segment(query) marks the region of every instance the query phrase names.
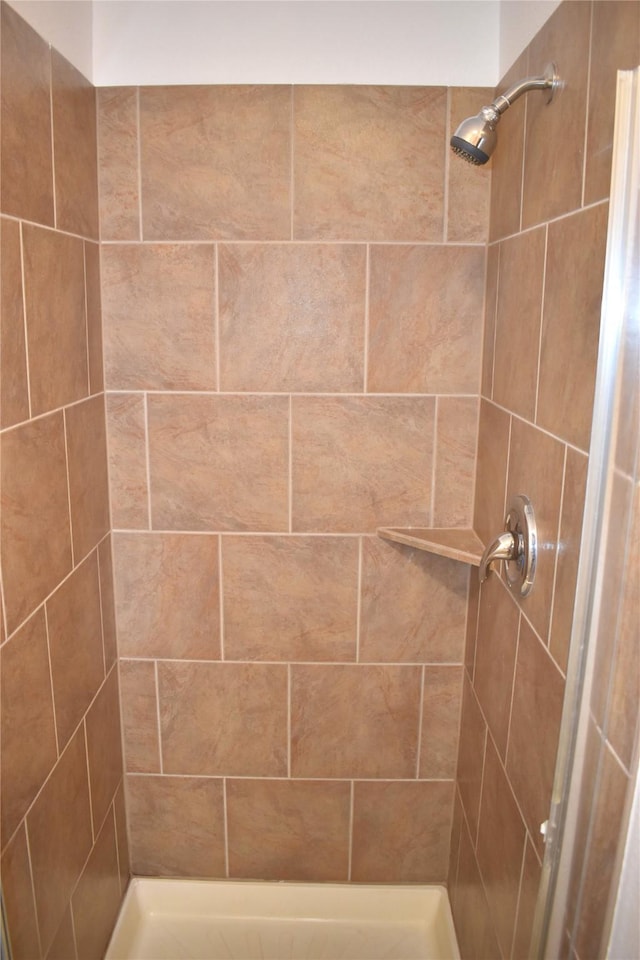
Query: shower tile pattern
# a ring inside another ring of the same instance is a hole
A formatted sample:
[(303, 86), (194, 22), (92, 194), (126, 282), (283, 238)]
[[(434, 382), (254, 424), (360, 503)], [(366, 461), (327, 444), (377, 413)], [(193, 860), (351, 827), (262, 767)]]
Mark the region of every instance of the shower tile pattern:
[[(487, 91), (448, 92), (444, 87), (221, 87), (98, 90), (104, 333), (109, 461), (124, 735), (133, 872), (301, 880), (442, 881), (446, 879), (461, 695), (469, 572), (463, 565), (377, 540), (377, 525), (469, 525), (472, 519), (489, 178), (445, 164), (445, 136), (460, 98), (486, 97)], [(449, 176), (479, 214), (468, 222), (450, 197)]]
[(102, 956), (129, 874), (121, 788), (123, 776), (115, 644), (103, 376), (98, 237), (96, 94), (91, 85), (3, 2), (1, 6), (2, 70), (1, 174), (2, 304), (1, 434), (2, 494), (1, 765), (1, 868), (14, 960), (34, 960)]
[[(485, 542), (501, 531), (506, 504), (514, 493), (528, 494), (535, 504), (540, 546), (536, 584), (530, 596), (518, 602), (495, 573), (470, 595), (449, 888), (461, 952), (465, 960), (527, 957), (544, 850), (539, 827), (548, 816), (564, 691), (584, 502), (604, 267), (616, 69), (633, 68), (640, 60), (640, 3), (580, 2), (563, 2), (498, 86), (499, 93), (519, 77), (538, 73), (547, 61), (556, 61), (568, 86), (550, 108), (535, 93), (509, 110), (492, 167), (484, 345), (474, 526)], [(600, 943), (632, 755), (629, 747), (637, 733), (637, 645), (622, 629), (615, 647), (617, 609), (638, 609), (632, 586), (625, 597), (614, 596), (600, 646), (584, 808), (578, 839), (564, 955), (584, 960), (607, 952)], [(610, 568), (634, 550), (633, 489), (637, 490), (637, 421), (627, 400), (623, 434), (628, 441), (620, 453), (615, 501), (620, 515), (613, 525)], [(624, 397), (637, 397), (637, 374), (623, 384)], [(637, 361), (637, 347), (629, 344), (628, 355)], [(608, 695), (615, 676), (620, 686)]]

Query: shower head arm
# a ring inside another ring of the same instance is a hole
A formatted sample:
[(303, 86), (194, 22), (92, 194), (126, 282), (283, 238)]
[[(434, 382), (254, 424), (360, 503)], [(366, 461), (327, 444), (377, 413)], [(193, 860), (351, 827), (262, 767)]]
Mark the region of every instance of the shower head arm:
[(495, 99), (491, 105), (500, 116), (522, 95), (533, 90), (548, 90), (547, 103), (551, 102), (554, 95), (561, 85), (556, 66), (553, 62), (546, 66), (543, 76), (524, 79), (513, 85)]

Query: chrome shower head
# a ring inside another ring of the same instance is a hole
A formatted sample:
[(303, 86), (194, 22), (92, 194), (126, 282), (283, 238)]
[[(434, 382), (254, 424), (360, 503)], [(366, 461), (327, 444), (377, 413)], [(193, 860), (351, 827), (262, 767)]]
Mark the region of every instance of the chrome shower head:
[(502, 115), (515, 100), (525, 93), (535, 89), (548, 90), (547, 103), (551, 102), (554, 94), (562, 85), (555, 64), (550, 63), (542, 76), (525, 79), (514, 85), (494, 100), (492, 104), (482, 108), (477, 115), (463, 120), (456, 130), (450, 141), (451, 148), (456, 155), (475, 165), (483, 165), (488, 161), (495, 148), (497, 141), (496, 127)]

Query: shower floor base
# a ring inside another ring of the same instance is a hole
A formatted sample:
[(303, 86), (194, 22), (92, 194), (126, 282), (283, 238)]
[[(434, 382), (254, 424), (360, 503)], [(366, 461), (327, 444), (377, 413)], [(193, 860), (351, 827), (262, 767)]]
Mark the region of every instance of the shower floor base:
[(134, 879), (129, 887), (104, 960), (460, 960), (446, 890), (439, 886), (360, 886), (356, 885), (147, 879)]

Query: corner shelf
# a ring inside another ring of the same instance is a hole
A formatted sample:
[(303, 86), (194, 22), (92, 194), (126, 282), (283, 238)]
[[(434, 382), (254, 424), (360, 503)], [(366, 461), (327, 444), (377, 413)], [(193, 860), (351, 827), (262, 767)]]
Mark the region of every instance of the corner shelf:
[(396, 528), (382, 527), (377, 530), (378, 537), (478, 567), (484, 550), (484, 545), (473, 529), (467, 528)]

